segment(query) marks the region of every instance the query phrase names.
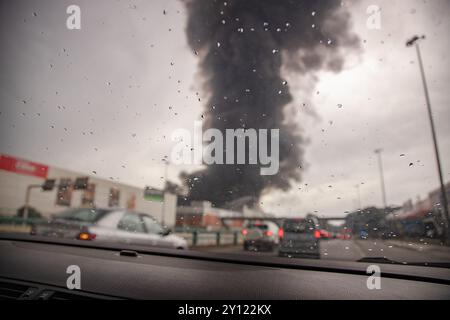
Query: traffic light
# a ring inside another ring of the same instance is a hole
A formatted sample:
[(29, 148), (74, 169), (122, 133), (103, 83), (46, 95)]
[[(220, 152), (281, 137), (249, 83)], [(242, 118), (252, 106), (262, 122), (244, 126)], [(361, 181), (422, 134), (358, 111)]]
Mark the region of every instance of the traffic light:
[(78, 177), (80, 178), (76, 178), (74, 185), (74, 189), (77, 190), (82, 190), (87, 189), (88, 183), (88, 177)]
[(56, 180), (54, 179), (47, 179), (42, 185), (41, 187), (43, 191), (49, 191), (53, 190), (53, 189), (55, 185)]

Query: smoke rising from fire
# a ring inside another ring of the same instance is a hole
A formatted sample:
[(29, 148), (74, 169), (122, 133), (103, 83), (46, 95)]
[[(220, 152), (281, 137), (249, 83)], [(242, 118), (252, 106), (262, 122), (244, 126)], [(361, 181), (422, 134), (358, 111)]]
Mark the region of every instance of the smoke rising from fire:
[(319, 70), (341, 71), (346, 50), (358, 47), (359, 39), (350, 31), (350, 15), (339, 1), (249, 0), (216, 1), (210, 0), (185, 0), (188, 18), (186, 31), (190, 47), (200, 58), (199, 64), (205, 92), (209, 95), (203, 111), (204, 120), (203, 129), (216, 128), (225, 134), (225, 129), (250, 128), (259, 129), (280, 129), (280, 168), (278, 174), (273, 176), (261, 176), (259, 165), (224, 165), (214, 164), (191, 174), (182, 174), (182, 178), (189, 191), (189, 198), (199, 200), (209, 200), (215, 205), (220, 206), (242, 197), (250, 197), (257, 200), (263, 191), (272, 189), (289, 190), (292, 182), (300, 181), (303, 159), (303, 149), (305, 142), (298, 125), (286, 117), (285, 107), (293, 100), (288, 85), (281, 75), (281, 68), (304, 75)]

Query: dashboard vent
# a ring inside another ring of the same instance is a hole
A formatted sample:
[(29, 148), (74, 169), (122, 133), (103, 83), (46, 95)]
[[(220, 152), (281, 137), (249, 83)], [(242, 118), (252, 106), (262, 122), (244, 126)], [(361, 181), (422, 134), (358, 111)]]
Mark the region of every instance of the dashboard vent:
[(50, 297), (49, 300), (97, 300), (96, 298), (88, 297), (83, 295), (68, 293), (55, 291)]
[(87, 293), (77, 290), (60, 290), (54, 287), (50, 287), (25, 283), (18, 283), (18, 281), (11, 282), (2, 280), (4, 281), (0, 281), (0, 301), (3, 300), (90, 300), (109, 299), (108, 297), (100, 295)]
[(27, 290), (29, 287), (27, 286), (10, 283), (2, 282), (0, 282), (0, 300), (15, 300), (22, 296)]

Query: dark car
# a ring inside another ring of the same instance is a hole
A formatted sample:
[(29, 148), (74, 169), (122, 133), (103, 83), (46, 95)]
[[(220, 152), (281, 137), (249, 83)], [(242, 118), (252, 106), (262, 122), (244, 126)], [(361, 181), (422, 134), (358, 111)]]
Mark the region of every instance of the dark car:
[(320, 230), (317, 229), (313, 221), (309, 219), (286, 219), (283, 223), (282, 227), (279, 232), (280, 241), (279, 244), (279, 256), (314, 258), (319, 259), (320, 257), (320, 251), (319, 240), (321, 236)]

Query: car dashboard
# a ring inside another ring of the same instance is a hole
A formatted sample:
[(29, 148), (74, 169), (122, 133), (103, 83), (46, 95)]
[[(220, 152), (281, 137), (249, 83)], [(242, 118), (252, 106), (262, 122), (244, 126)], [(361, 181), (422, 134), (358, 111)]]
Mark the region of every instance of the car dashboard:
[[(450, 269), (441, 268), (389, 265), (381, 265), (381, 289), (368, 290), (367, 281), (369, 275), (365, 272), (370, 263), (331, 261), (317, 261), (298, 259), (237, 256), (203, 252), (155, 249), (122, 246), (118, 248), (110, 244), (63, 240), (51, 242), (45, 239), (23, 239), (19, 237), (10, 236), (0, 238), (0, 298), (7, 299), (54, 300), (77, 299), (120, 299), (219, 300), (340, 299), (450, 299)], [(80, 289), (69, 290), (66, 284), (69, 275), (66, 268), (74, 264), (80, 268)]]

